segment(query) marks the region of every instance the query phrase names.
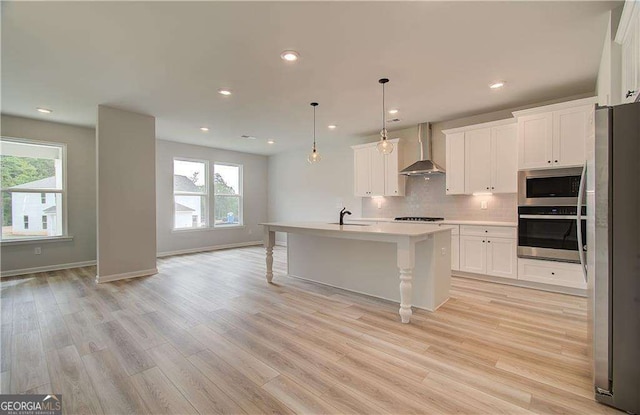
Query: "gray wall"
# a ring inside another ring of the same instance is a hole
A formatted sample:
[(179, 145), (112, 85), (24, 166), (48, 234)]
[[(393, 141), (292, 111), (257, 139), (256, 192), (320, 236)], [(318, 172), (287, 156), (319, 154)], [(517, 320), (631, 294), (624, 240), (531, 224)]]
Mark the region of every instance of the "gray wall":
[[(1, 269), (3, 273), (30, 268), (63, 266), (67, 264), (82, 263), (96, 260), (96, 177), (95, 154), (95, 133), (93, 129), (6, 115), (1, 116), (1, 134), (5, 136), (63, 143), (67, 144), (67, 194), (68, 216), (68, 233), (73, 236), (73, 240), (68, 242), (32, 243), (17, 245), (4, 244), (1, 248)], [(34, 255), (34, 247), (41, 247), (42, 251), (41, 255)]]
[[(156, 184), (157, 194), (157, 247), (159, 255), (170, 253), (186, 252), (230, 245), (249, 243), (262, 240), (262, 227), (258, 224), (267, 221), (267, 157), (263, 156), (167, 141), (157, 140)], [(215, 228), (173, 231), (173, 157), (192, 158), (210, 161), (210, 174), (214, 162), (225, 162), (243, 165), (243, 203), (244, 227), (229, 229), (213, 229)]]
[(155, 153), (156, 142), (155, 135), (155, 117), (121, 110), (100, 105), (98, 111), (96, 135), (97, 145), (98, 205), (98, 249), (97, 253), (99, 282), (126, 276), (137, 276), (156, 272), (156, 234)]

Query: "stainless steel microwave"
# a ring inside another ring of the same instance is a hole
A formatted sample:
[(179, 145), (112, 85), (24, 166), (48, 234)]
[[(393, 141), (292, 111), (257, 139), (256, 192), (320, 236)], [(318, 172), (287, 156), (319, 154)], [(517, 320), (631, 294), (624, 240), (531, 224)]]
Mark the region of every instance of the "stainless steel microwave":
[(540, 170), (529, 170), (519, 171), (518, 176), (518, 202), (519, 206), (574, 206), (578, 205), (578, 197), (582, 172), (582, 167), (566, 168)]

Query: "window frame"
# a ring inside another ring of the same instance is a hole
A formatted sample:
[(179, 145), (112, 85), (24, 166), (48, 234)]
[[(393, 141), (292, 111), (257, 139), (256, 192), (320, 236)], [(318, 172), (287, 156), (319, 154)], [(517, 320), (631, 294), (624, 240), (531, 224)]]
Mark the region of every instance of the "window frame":
[[(212, 201), (212, 215), (213, 219), (211, 226), (215, 229), (223, 229), (244, 228), (244, 167), (242, 164), (227, 162), (220, 162), (214, 161), (213, 164), (211, 186), (213, 198)], [(234, 195), (215, 195), (215, 184), (213, 178), (215, 174), (215, 169), (216, 165), (235, 167), (238, 167), (239, 181), (239, 185), (238, 194)], [(215, 225), (215, 211), (216, 197), (218, 196), (228, 198), (238, 198), (239, 200), (238, 204), (239, 208), (239, 220), (238, 224), (228, 225)]]
[[(0, 192), (17, 193), (52, 193), (61, 195), (62, 203), (62, 218), (61, 235), (51, 236), (46, 235), (40, 236), (35, 235), (21, 238), (3, 238), (0, 232), (0, 244), (19, 244), (33, 242), (52, 240), (69, 240), (72, 238), (68, 232), (68, 217), (67, 176), (67, 144), (58, 142), (47, 141), (5, 136), (0, 136), (0, 142), (11, 142), (21, 144), (47, 146), (60, 148), (61, 153), (62, 189), (44, 189), (40, 188), (26, 189), (18, 189), (0, 188)], [(0, 215), (4, 215), (2, 210)]]
[[(171, 176), (172, 184), (172, 232), (179, 232), (205, 230), (210, 228), (210, 212), (211, 208), (210, 195), (209, 161), (207, 160), (185, 157), (172, 157), (172, 172)], [(205, 168), (204, 170), (205, 189), (205, 193), (183, 192), (175, 192), (175, 161), (203, 163)], [(205, 225), (201, 227), (176, 227), (176, 218), (175, 199), (176, 195), (189, 196), (197, 196), (204, 197), (205, 202), (205, 206), (203, 210)]]

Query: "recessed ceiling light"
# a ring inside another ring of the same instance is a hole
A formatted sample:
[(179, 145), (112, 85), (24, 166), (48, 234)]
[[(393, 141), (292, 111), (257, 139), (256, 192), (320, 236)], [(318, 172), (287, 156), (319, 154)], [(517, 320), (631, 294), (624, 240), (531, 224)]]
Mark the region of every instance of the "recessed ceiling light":
[(270, 144), (274, 144), (275, 142), (274, 140), (270, 139), (266, 141), (268, 142), (266, 143)]
[(224, 88), (222, 88), (218, 90), (218, 93), (225, 96), (228, 96), (232, 94), (232, 91), (228, 89)]
[(291, 50), (286, 50), (281, 53), (281, 58), (286, 61), (291, 62), (297, 61), (299, 59), (299, 55), (298, 52)]
[(506, 82), (504, 81), (498, 81), (493, 83), (492, 83), (488, 86), (492, 89), (498, 89), (504, 87), (504, 86)]
[(328, 125), (328, 128), (331, 129), (336, 129), (337, 127), (337, 125)]
[(392, 109), (387, 112), (390, 114), (396, 114), (400, 111), (397, 109)]
[(46, 114), (49, 114), (53, 112), (51, 109), (49, 109), (38, 107), (37, 110), (38, 112)]
[(201, 127), (200, 130), (204, 132), (208, 132), (209, 130), (209, 128), (205, 127)]

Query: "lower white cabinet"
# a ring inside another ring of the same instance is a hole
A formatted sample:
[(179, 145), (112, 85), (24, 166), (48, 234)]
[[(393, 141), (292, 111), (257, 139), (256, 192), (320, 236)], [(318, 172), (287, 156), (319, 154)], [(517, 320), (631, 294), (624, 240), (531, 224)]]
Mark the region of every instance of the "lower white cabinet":
[(460, 251), (460, 271), (506, 278), (517, 278), (517, 247), (514, 228), (509, 227), (471, 226), (461, 226), (459, 241)]
[(582, 270), (582, 268), (580, 264), (558, 262), (520, 258), (518, 262), (518, 279), (522, 280), (582, 289), (586, 289), (586, 284)]

